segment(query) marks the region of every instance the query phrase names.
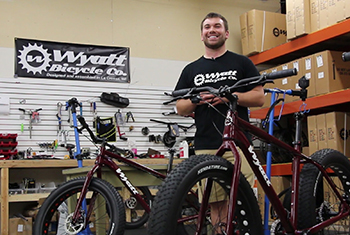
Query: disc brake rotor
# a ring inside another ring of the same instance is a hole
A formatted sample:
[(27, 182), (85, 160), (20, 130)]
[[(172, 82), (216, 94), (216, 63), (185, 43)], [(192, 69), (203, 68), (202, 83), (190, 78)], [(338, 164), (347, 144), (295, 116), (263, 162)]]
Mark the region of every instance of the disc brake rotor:
[(136, 198), (132, 197), (128, 198), (130, 199), (125, 200), (125, 204), (127, 208), (131, 209), (135, 209), (137, 205), (137, 201)]
[(72, 235), (76, 234), (80, 232), (84, 229), (85, 219), (83, 218), (79, 218), (77, 222), (77, 223), (74, 224), (70, 221), (72, 221), (73, 213), (69, 214), (65, 220), (65, 232)]

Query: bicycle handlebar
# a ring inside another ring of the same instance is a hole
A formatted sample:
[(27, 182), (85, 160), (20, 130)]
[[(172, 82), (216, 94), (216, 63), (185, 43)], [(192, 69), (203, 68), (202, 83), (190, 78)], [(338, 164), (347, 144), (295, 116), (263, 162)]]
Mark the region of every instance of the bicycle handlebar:
[(344, 61), (350, 61), (350, 52), (344, 52), (342, 55), (343, 62)]
[(297, 75), (297, 68), (292, 68), (294, 69), (289, 69), (261, 75), (253, 77), (242, 79), (237, 82), (233, 85), (229, 87), (222, 87), (218, 89), (211, 87), (207, 86), (201, 87), (187, 88), (173, 91), (170, 93), (165, 93), (168, 95), (175, 98), (162, 104), (168, 104), (172, 102), (182, 98), (186, 99), (194, 96), (199, 93), (203, 91), (207, 91), (215, 94), (222, 95), (228, 92), (231, 93), (241, 87), (254, 84), (264, 84), (271, 81), (271, 80)]
[(33, 110), (29, 109), (17, 108), (25, 114), (26, 113), (30, 115), (31, 115), (35, 112), (38, 112), (42, 110), (42, 108), (40, 108)]
[(78, 120), (82, 126), (82, 128), (78, 129), (78, 132), (81, 133), (83, 129), (86, 129), (88, 132), (93, 142), (97, 144), (97, 143), (101, 143), (105, 142), (105, 139), (97, 137), (90, 128), (88, 124), (86, 122), (83, 116), (79, 115), (77, 117)]

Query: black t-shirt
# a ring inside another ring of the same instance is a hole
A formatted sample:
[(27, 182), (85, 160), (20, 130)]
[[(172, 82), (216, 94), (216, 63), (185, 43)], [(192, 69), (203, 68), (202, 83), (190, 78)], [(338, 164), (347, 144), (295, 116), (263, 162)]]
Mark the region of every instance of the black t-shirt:
[[(195, 87), (210, 86), (216, 88), (227, 85), (231, 86), (241, 79), (260, 75), (255, 66), (250, 59), (245, 56), (228, 51), (220, 57), (213, 59), (209, 59), (202, 57), (186, 66), (181, 73), (179, 80), (174, 90)], [(228, 106), (221, 104), (215, 106), (224, 116), (206, 105), (198, 105), (195, 110), (195, 122), (197, 130), (195, 136), (194, 144), (196, 150), (209, 149), (215, 149), (219, 148), (222, 142), (222, 133), (224, 129), (224, 120)], [(248, 121), (248, 111), (246, 107), (238, 106), (238, 113), (241, 118)], [(252, 89), (256, 86), (247, 86), (239, 89), (238, 92), (244, 92)]]

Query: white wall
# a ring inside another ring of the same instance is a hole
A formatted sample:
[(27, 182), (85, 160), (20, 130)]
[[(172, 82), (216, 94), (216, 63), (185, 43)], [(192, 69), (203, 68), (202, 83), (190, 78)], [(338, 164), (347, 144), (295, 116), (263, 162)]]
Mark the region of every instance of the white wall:
[[(37, 148), (37, 142), (52, 141), (57, 137), (56, 102), (64, 102), (72, 97), (76, 97), (80, 100), (84, 101), (96, 98), (102, 91), (117, 92), (128, 97), (131, 102), (130, 107), (124, 109), (123, 112), (132, 111), (137, 121), (134, 131), (127, 133), (131, 139), (136, 139), (139, 144), (140, 151), (146, 151), (148, 147), (153, 147), (165, 153), (167, 149), (159, 144), (148, 143), (146, 138), (139, 133), (142, 126), (149, 126), (154, 127), (154, 134), (163, 134), (167, 130), (165, 126), (149, 122), (149, 118), (163, 118), (161, 113), (172, 108), (161, 103), (168, 98), (163, 95), (164, 90), (172, 90), (182, 69), (188, 62), (196, 59), (203, 54), (203, 46), (200, 40), (200, 22), (208, 12), (213, 11), (221, 13), (228, 19), (230, 28), (230, 37), (227, 43), (229, 50), (241, 53), (239, 19), (241, 14), (253, 8), (263, 10), (279, 12), (279, 0), (155, 0), (59, 0), (55, 1), (39, 0), (0, 0), (0, 80), (2, 87), (0, 91), (0, 97), (10, 97), (10, 113), (6, 115), (0, 114), (0, 133), (18, 133), (18, 149), (22, 150), (29, 147)], [(130, 48), (131, 83), (127, 84), (84, 81), (57, 81), (50, 79), (14, 78), (14, 37), (42, 40), (112, 46), (124, 46)], [(33, 138), (29, 140), (28, 131), (20, 132), (19, 108), (36, 108), (43, 107), (41, 114), (42, 122), (37, 124), (33, 128)], [(110, 116), (116, 111), (99, 102), (97, 110), (100, 116)], [(181, 117), (169, 117), (169, 121), (177, 121), (187, 125), (193, 121)], [(91, 122), (90, 106), (84, 106), (84, 113)], [(27, 103), (23, 105), (19, 103), (19, 99), (26, 99)], [(121, 147), (126, 146), (126, 142), (118, 141)], [(83, 141), (83, 146), (91, 146), (88, 142)]]

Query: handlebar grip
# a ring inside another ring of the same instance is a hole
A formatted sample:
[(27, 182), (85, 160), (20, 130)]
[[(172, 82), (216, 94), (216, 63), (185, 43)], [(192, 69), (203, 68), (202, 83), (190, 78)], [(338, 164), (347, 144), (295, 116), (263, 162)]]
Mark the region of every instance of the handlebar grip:
[(184, 89), (176, 90), (171, 93), (171, 94), (173, 97), (182, 96), (188, 93), (192, 88), (186, 88)]
[(266, 77), (266, 79), (275, 79), (287, 77), (295, 75), (297, 75), (297, 69), (295, 68), (291, 69), (289, 69), (275, 72), (269, 73), (265, 75)]
[(88, 128), (88, 124), (86, 122), (84, 117), (80, 115), (77, 115), (77, 118), (80, 123), (81, 124), (83, 128)]
[(350, 52), (344, 52), (342, 55), (343, 62), (344, 61), (350, 61)]

